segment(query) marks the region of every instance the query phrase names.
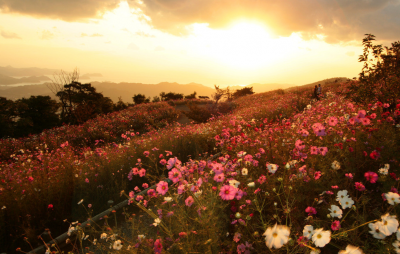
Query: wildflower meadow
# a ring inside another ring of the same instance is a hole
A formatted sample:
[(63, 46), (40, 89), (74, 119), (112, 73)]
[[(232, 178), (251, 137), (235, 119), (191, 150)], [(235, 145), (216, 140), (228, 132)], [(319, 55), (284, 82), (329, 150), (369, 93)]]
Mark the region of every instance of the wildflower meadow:
[[(235, 107), (232, 113), (214, 116), (205, 123), (182, 125), (172, 121), (159, 128), (150, 129), (145, 133), (139, 133), (128, 125), (132, 119), (126, 115), (112, 117), (126, 119), (109, 128), (118, 130), (110, 140), (96, 141), (94, 145), (77, 146), (66, 140), (58, 143), (53, 140), (51, 152), (46, 140), (39, 141), (35, 149), (23, 150), (19, 147), (0, 165), (1, 251), (28, 252), (67, 231), (68, 239), (63, 243), (65, 247), (55, 244), (46, 245), (47, 252), (112, 253), (339, 253), (400, 253), (399, 207), (400, 131), (400, 98), (397, 98), (393, 107), (387, 102), (373, 99), (362, 104), (357, 104), (344, 94), (356, 86), (358, 81), (324, 85), (321, 100), (311, 99), (311, 87), (288, 92), (274, 91), (246, 96), (233, 100)], [(158, 108), (149, 104), (145, 110), (166, 118), (173, 114), (165, 105)], [(125, 200), (128, 204), (119, 210), (114, 210), (97, 221), (91, 220), (94, 216)], [(65, 133), (76, 133), (83, 141), (88, 133), (65, 127)], [(105, 125), (100, 118), (89, 123), (90, 129)]]

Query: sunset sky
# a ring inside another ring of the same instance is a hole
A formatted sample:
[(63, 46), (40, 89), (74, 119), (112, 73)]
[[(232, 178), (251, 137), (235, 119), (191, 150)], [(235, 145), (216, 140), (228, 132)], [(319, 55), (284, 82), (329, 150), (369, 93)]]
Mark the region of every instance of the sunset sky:
[(148, 83), (170, 82), (187, 83), (194, 82), (206, 85), (244, 85), (254, 83), (276, 83), (300, 85), (332, 77), (356, 77), (363, 67), (357, 60), (362, 51), (362, 40), (367, 33), (375, 34), (378, 43), (388, 46), (393, 42), (400, 40), (400, 0), (231, 0), (67, 0), (0, 0), (0, 66), (53, 68), (71, 71), (77, 66), (81, 74), (97, 72), (103, 74), (109, 81)]

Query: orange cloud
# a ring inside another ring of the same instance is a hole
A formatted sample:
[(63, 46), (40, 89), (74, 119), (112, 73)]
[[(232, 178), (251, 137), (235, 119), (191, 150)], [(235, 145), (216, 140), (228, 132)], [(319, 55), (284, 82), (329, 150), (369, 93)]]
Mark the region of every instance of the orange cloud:
[(89, 18), (99, 18), (104, 12), (115, 9), (118, 5), (120, 1), (116, 0), (70, 0), (66, 1), (50, 0), (0, 0), (0, 10), (4, 13), (16, 13), (28, 15), (41, 18), (58, 19), (66, 21), (88, 21)]
[[(240, 18), (256, 20), (264, 23), (274, 32), (275, 36), (288, 36), (295, 32), (301, 32), (305, 40), (317, 38), (318, 33), (326, 36), (324, 40), (330, 43), (348, 42), (354, 40), (359, 40), (367, 33), (372, 33), (380, 39), (389, 40), (397, 39), (396, 35), (400, 34), (400, 20), (397, 15), (400, 11), (400, 5), (397, 0), (366, 1), (362, 0), (335, 0), (329, 1), (311, 0), (307, 1), (291, 0), (282, 1), (268, 0), (142, 0), (143, 4), (131, 2), (130, 5), (141, 9), (145, 15), (151, 18), (151, 23), (155, 28), (175, 35), (184, 36), (190, 33), (185, 26), (195, 23), (208, 23), (210, 28), (219, 29), (225, 27), (235, 20)], [(382, 32), (382, 27), (387, 28)]]
[(13, 32), (10, 32), (2, 30), (1, 33), (0, 33), (3, 38), (10, 39), (22, 39), (19, 35)]

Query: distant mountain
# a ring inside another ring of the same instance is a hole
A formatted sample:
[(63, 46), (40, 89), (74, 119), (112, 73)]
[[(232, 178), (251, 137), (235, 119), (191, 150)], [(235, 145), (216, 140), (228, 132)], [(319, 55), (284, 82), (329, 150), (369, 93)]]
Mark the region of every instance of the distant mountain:
[(38, 68), (35, 67), (31, 68), (15, 68), (10, 66), (2, 67), (0, 65), (0, 74), (2, 75), (19, 77), (22, 76), (37, 76), (48, 75), (52, 75), (60, 71), (61, 70), (56, 69)]
[(214, 93), (215, 89), (197, 83), (181, 84), (176, 83), (163, 82), (156, 84), (129, 83), (124, 82), (120, 83), (100, 82), (92, 82), (91, 84), (95, 87), (97, 91), (102, 92), (104, 96), (110, 97), (113, 101), (117, 102), (120, 96), (124, 102), (133, 102), (132, 98), (134, 94), (143, 94), (147, 97), (151, 97), (152, 100), (154, 96), (158, 96), (162, 92), (169, 93), (167, 92), (181, 93), (185, 95), (191, 94), (195, 91), (197, 92), (197, 96), (210, 96)]
[(8, 85), (22, 83), (32, 83), (44, 81), (50, 81), (51, 79), (45, 76), (35, 76), (20, 78), (15, 78), (0, 74), (0, 85)]
[(99, 73), (88, 73), (86, 74), (85, 74), (79, 77), (79, 79), (91, 79), (93, 77), (103, 77), (103, 75)]

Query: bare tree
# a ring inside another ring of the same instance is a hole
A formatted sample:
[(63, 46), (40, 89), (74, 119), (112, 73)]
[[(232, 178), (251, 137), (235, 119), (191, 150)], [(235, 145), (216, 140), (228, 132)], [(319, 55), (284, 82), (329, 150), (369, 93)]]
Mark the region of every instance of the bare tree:
[(67, 95), (66, 91), (65, 86), (74, 82), (78, 82), (79, 78), (79, 71), (76, 67), (71, 73), (68, 73), (62, 70), (60, 72), (53, 75), (52, 83), (46, 86), (52, 91), (52, 92), (55, 96), (59, 98), (61, 102), (61, 119), (65, 119), (65, 115), (68, 111), (68, 108), (72, 108), (72, 105), (71, 96), (58, 96), (61, 94)]

